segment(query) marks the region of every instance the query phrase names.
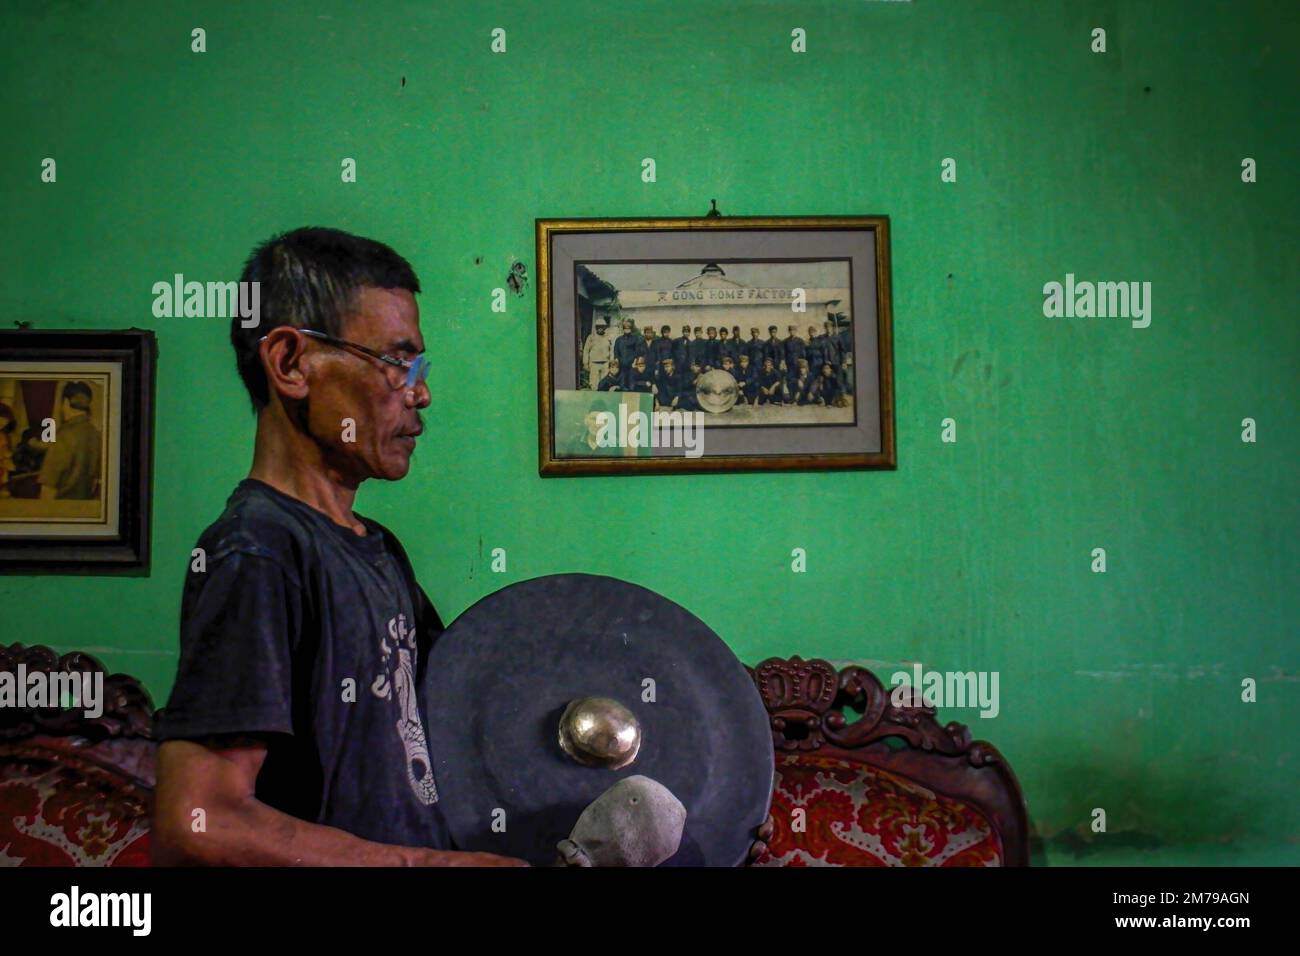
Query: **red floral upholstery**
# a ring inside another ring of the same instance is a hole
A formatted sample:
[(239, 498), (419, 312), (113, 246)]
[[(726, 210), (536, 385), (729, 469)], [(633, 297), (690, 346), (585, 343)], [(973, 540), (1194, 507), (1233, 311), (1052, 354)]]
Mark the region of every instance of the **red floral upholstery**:
[[(901, 777), (867, 765), (809, 753), (777, 753), (776, 758), (776, 781), (771, 812), (775, 827), (768, 851), (753, 864), (759, 866), (999, 866), (1004, 862), (1000, 840), (986, 818), (970, 805), (932, 792)], [(795, 821), (802, 818), (803, 826), (797, 831)]]
[[(0, 866), (149, 866), (149, 836), (152, 793), (141, 781), (112, 768), (112, 764), (97, 757), (94, 747), (83, 747), (69, 739), (31, 738), (21, 743), (0, 743)], [(112, 741), (116, 745), (132, 744), (152, 749), (151, 741)]]
[[(751, 671), (772, 721), (777, 776), (771, 809), (775, 830), (758, 866), (979, 866), (1028, 865), (1026, 810), (1018, 782), (1002, 755), (988, 742), (972, 741), (967, 728), (954, 722), (940, 727), (931, 708), (911, 704), (897, 705), (870, 670), (854, 665), (838, 670), (826, 660), (770, 658)], [(72, 711), (0, 710), (0, 866), (147, 866), (150, 862), (150, 825), (157, 745), (150, 732), (154, 708), (147, 692), (129, 674), (108, 675), (105, 714), (90, 720)], [(60, 656), (46, 646), (0, 645), (0, 670), (104, 671), (99, 661), (79, 651)]]

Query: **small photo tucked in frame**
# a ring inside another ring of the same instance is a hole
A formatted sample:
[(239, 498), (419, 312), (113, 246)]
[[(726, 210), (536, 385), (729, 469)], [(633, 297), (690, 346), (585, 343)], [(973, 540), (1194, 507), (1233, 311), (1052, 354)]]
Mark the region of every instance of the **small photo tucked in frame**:
[(70, 573), (147, 567), (152, 455), (153, 333), (143, 332), (19, 331), (0, 332), (0, 569), (22, 572), (46, 570)]
[(120, 387), (113, 389), (114, 370), (110, 367), (63, 369), (58, 373), (42, 373), (32, 368), (16, 374), (10, 363), (0, 363), (0, 525), (11, 531), (19, 528), (52, 532), (58, 524), (76, 527), (79, 533), (116, 533), (116, 521), (109, 504), (114, 482), (107, 473), (107, 466), (115, 460), (120, 437)]
[[(538, 220), (539, 295), (540, 472), (543, 476), (693, 471), (895, 468), (887, 218), (879, 217), (764, 219), (718, 217), (694, 220)], [(616, 432), (595, 409), (596, 396), (639, 395), (646, 426), (624, 403)], [(565, 432), (583, 394), (590, 405), (588, 448), (576, 447)]]

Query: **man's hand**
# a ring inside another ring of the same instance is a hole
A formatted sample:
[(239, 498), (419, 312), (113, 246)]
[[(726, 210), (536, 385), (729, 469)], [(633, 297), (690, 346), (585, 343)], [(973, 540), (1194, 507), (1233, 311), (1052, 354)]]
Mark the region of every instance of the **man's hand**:
[(748, 862), (752, 863), (768, 851), (768, 842), (774, 834), (774, 819), (769, 812), (764, 822), (756, 830), (756, 839), (751, 845), (748, 856)]

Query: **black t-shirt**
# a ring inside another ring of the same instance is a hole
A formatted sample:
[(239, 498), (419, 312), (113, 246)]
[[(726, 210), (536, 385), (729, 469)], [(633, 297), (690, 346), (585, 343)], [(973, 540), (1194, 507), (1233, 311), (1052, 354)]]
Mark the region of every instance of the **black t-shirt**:
[(440, 808), (427, 745), (427, 706), (417, 698), (432, 641), (444, 630), (439, 616), (417, 583), (402, 545), (378, 523), (357, 515), (369, 533), (359, 536), (308, 505), (252, 478), (239, 483), (222, 516), (199, 537), (207, 570), (189, 572), (182, 597), (180, 659), (176, 684), (154, 727), (158, 740), (236, 733), (262, 736), (268, 743), (267, 757), (257, 780), (257, 799), (298, 818), (335, 827), (379, 843), (453, 849)]

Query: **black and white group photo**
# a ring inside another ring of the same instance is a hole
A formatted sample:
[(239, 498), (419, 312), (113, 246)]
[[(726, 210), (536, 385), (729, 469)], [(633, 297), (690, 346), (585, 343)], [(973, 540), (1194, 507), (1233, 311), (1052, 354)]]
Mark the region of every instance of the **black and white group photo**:
[(848, 260), (812, 262), (588, 263), (576, 265), (579, 388), (589, 390), (651, 393), (655, 409), (710, 412), (709, 426), (827, 425), (854, 422), (853, 324)]

